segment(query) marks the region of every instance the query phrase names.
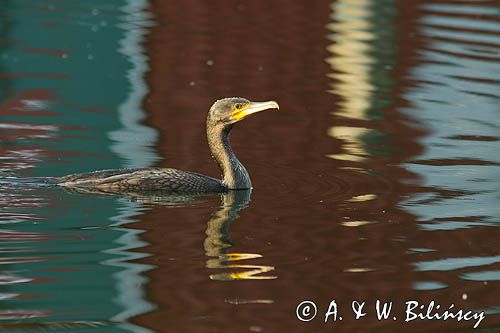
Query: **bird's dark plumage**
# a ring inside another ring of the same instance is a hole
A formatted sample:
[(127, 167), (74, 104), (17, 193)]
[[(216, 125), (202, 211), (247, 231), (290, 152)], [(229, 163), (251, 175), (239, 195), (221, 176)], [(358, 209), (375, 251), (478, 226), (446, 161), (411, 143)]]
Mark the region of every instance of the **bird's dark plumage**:
[(157, 191), (187, 193), (215, 193), (224, 192), (228, 189), (223, 185), (221, 180), (192, 172), (168, 168), (143, 168), (139, 169), (128, 169), (106, 170), (77, 174), (54, 178), (58, 185), (66, 187), (94, 188), (103, 192), (125, 192), (132, 191), (136, 192), (147, 191)]

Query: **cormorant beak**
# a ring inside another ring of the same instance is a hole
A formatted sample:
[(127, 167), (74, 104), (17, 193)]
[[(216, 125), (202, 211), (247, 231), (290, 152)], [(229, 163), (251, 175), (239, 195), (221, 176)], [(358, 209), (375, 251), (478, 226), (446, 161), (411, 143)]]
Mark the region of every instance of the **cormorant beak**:
[(242, 108), (237, 110), (232, 111), (232, 117), (237, 121), (239, 121), (247, 117), (252, 114), (262, 111), (270, 109), (279, 109), (279, 105), (274, 101), (269, 101), (265, 102), (252, 102), (248, 104)]

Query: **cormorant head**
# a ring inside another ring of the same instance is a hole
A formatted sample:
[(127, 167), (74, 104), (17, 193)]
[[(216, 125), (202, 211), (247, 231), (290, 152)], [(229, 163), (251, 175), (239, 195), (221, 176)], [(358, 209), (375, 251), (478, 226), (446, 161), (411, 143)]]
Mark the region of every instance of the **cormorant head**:
[(269, 109), (279, 109), (279, 105), (275, 101), (259, 102), (252, 102), (244, 98), (236, 97), (226, 98), (218, 100), (212, 105), (208, 114), (208, 123), (213, 124), (220, 124), (226, 127), (238, 122), (252, 114)]

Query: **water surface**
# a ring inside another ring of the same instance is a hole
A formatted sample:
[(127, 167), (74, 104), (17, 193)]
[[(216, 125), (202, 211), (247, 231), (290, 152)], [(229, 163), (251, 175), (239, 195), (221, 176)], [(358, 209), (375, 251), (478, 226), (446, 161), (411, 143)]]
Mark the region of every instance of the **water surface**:
[[(0, 171), (2, 176), (50, 176), (108, 168), (160, 166), (191, 170), (217, 176), (204, 136), (205, 114), (213, 100), (227, 96), (243, 96), (255, 100), (278, 100), (281, 111), (259, 114), (238, 125), (231, 136), (234, 149), (251, 174), (254, 191), (198, 198), (163, 196), (99, 196), (66, 192), (59, 189), (0, 185), (0, 328), (14, 332), (70, 331), (99, 332), (243, 332), (380, 331), (451, 332), (472, 330), (473, 322), (433, 321), (404, 323), (402, 310), (406, 300), (435, 301), (442, 305), (487, 312), (480, 329), (499, 329), (500, 233), (500, 122), (500, 12), (495, 1), (318, 1), (308, 5), (298, 2), (190, 3), (158, 0), (54, 1), (3, 1), (0, 5)], [(347, 314), (342, 322), (323, 323), (321, 316), (310, 322), (300, 322), (295, 315), (295, 307), (305, 299), (314, 301), (322, 313), (333, 298), (348, 313), (352, 299), (374, 304), (377, 299), (394, 302), (398, 320), (377, 321), (373, 315), (357, 321)]]

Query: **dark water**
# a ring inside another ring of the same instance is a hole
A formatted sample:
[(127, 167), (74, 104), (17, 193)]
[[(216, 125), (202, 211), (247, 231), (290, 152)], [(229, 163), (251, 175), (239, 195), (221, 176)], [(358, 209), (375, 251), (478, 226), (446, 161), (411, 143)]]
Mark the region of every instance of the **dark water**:
[[(500, 5), (495, 1), (314, 1), (232, 1), (96, 0), (79, 1), (5, 0), (0, 2), (0, 171), (2, 176), (50, 176), (108, 168), (166, 166), (217, 175), (204, 138), (205, 111), (217, 97), (242, 96), (257, 100), (275, 99), (280, 103), (281, 111), (260, 114), (238, 125), (232, 136), (233, 147), (250, 172), (255, 190), (218, 197), (100, 196), (70, 193), (57, 189), (0, 185), (0, 329), (7, 332), (281, 332), (374, 331), (451, 332), (472, 330), (476, 320), (405, 321), (405, 301), (438, 302), (442, 307), (486, 312), (478, 328), (490, 332), (500, 330)], [(296, 306), (305, 299), (315, 301), (319, 313), (313, 321), (303, 323), (296, 318)], [(374, 309), (376, 299), (393, 303), (395, 319), (377, 320)], [(336, 301), (344, 320), (323, 322), (330, 300)], [(366, 302), (366, 316), (355, 321), (351, 301)]]

